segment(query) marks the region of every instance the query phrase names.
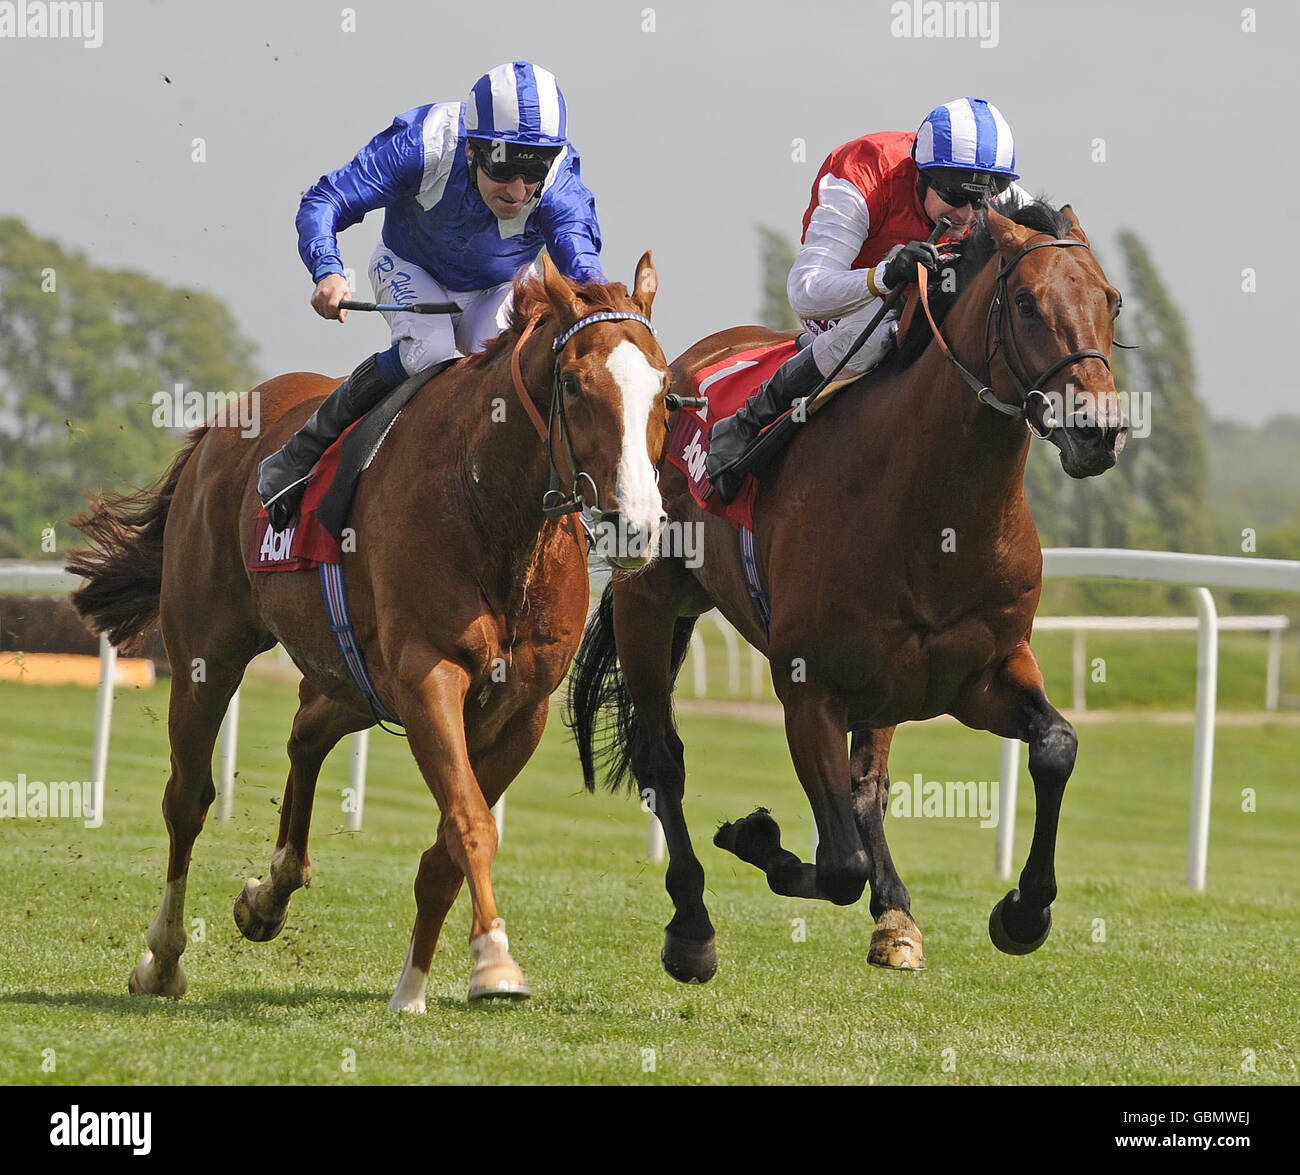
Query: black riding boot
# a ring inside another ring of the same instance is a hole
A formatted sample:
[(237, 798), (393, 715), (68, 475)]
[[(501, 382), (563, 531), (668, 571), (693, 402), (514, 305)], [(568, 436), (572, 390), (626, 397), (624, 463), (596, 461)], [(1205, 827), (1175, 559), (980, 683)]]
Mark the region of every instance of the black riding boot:
[(744, 474), (733, 474), (728, 470), (764, 428), (788, 409), (797, 398), (811, 393), (823, 378), (813, 358), (812, 347), (808, 346), (786, 361), (734, 415), (716, 422), (710, 430), (710, 447), (706, 464), (706, 473), (716, 492), (723, 502), (731, 503), (743, 484)]
[(342, 433), (346, 428), (380, 402), (393, 389), (379, 372), (375, 356), (371, 356), (331, 393), (302, 427), (292, 435), (283, 447), (260, 463), (257, 490), (274, 530), (284, 530), (291, 522), (305, 489), (310, 472), (323, 453)]

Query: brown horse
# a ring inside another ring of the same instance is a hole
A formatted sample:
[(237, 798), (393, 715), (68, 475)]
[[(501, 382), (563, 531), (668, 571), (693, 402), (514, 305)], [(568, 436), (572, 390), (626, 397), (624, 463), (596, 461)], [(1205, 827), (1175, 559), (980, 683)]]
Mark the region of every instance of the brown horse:
[[(428, 969), (445, 916), (467, 878), (473, 903), (471, 997), (529, 995), (498, 916), (490, 876), (498, 837), (490, 808), (530, 758), (543, 732), (550, 699), (578, 647), (589, 596), (585, 544), (573, 517), (545, 518), (542, 507), (555, 461), (561, 483), (585, 490), (592, 515), (639, 539), (645, 553), (624, 563), (634, 569), (652, 554), (664, 516), (653, 470), (665, 440), (667, 363), (647, 324), (658, 280), (648, 252), (638, 265), (631, 297), (621, 284), (572, 285), (546, 260), (541, 278), (516, 283), (511, 323), (500, 339), (433, 379), (408, 405), (360, 485), (350, 519), (357, 547), (343, 562), (355, 629), (380, 700), (405, 726), (411, 750), (441, 812), (436, 840), (421, 859), (415, 886), (417, 912), (408, 954), (390, 1008), (423, 1012)], [(173, 766), (162, 803), (171, 841), (165, 896), (147, 935), (148, 949), (130, 977), (133, 993), (183, 995), (184, 896), (191, 849), (214, 795), (210, 758), (222, 717), (250, 659), (280, 641), (304, 674), (288, 749), (291, 763), (268, 880), (249, 879), (234, 908), (237, 926), (252, 941), (270, 940), (283, 927), (291, 894), (310, 880), (307, 843), (315, 786), (324, 757), (344, 735), (373, 725), (376, 719), (345, 671), (314, 572), (250, 573), (247, 568), (257, 502), (256, 466), (298, 427), (338, 381), (302, 372), (273, 379), (253, 391), (270, 426), (255, 440), (213, 425), (195, 433), (158, 488), (96, 504), (78, 524), (92, 543), (69, 564), (89, 581), (73, 597), (81, 611), (118, 644), (129, 643), (159, 619), (172, 667), (169, 726)], [(550, 446), (538, 434), (549, 402), (552, 414)], [(586, 320), (554, 354), (554, 343)]]
[[(875, 926), (868, 961), (906, 969), (924, 966), (921, 937), (884, 838), (889, 744), (896, 724), (947, 713), (974, 728), (1028, 741), (1037, 809), (1032, 845), (1020, 883), (992, 912), (989, 933), (1002, 951), (1026, 954), (1047, 938), (1056, 890), (1053, 863), (1059, 805), (1078, 747), (1073, 728), (1048, 702), (1029, 638), (1041, 587), (1041, 550), (1022, 487), (1031, 430), (1047, 433), (1047, 397), (1034, 389), (1064, 385), (1072, 413), (1050, 436), (1069, 476), (1093, 476), (1113, 465), (1127, 428), (1107, 360), (1120, 298), (1099, 267), (1072, 212), (1037, 203), (1008, 219), (992, 211), (967, 244), (955, 272), (956, 294), (932, 299), (951, 350), (977, 374), (950, 367), (921, 315), (892, 360), (812, 414), (762, 483), (756, 505), (755, 544), (771, 607), (769, 631), (758, 620), (744, 578), (735, 530), (693, 503), (682, 474), (666, 464), (661, 484), (672, 521), (703, 527), (699, 567), (664, 559), (639, 576), (611, 583), (588, 627), (575, 667), (567, 720), (575, 731), (589, 788), (601, 759), (612, 787), (631, 775), (661, 821), (671, 857), (665, 881), (675, 907), (661, 956), (668, 973), (683, 981), (707, 981), (716, 970), (715, 934), (702, 898), (704, 879), (683, 819), (684, 760), (672, 713), (672, 689), (697, 616), (715, 605), (769, 661), (794, 765), (813, 809), (819, 840), (814, 865), (781, 848), (779, 826), (764, 809), (720, 829), (714, 843), (764, 870), (774, 892), (850, 904), (869, 881)], [(679, 387), (689, 387), (692, 373), (737, 351), (789, 337), (749, 326), (719, 333), (697, 343), (671, 365)]]

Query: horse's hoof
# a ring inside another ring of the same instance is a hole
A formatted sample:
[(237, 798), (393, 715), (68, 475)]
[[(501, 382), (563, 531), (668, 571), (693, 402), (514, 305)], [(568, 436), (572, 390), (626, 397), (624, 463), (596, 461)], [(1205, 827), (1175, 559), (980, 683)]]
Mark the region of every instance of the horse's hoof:
[(424, 1014), (426, 1010), (426, 1004), (424, 996), (408, 999), (400, 999), (395, 994), (390, 1000), (388, 1006), (390, 1011), (412, 1014)]
[(531, 990), (518, 966), (511, 959), (503, 962), (476, 970), (471, 979), (468, 995), (469, 1002), (501, 999), (521, 1001), (530, 998)]
[(259, 942), (269, 941), (279, 934), (287, 919), (287, 905), (277, 921), (268, 920), (257, 913), (252, 903), (253, 896), (265, 883), (255, 878), (248, 878), (234, 904), (234, 920), (242, 935), (250, 941)]
[(146, 950), (129, 977), (128, 988), (130, 994), (141, 996), (160, 996), (179, 1000), (188, 988), (183, 966), (178, 958), (171, 967), (165, 970), (159, 967), (151, 950)]
[[(989, 922), (989, 933), (991, 941), (999, 951), (1012, 955), (1023, 955), (1031, 953), (1040, 947), (1050, 934), (1051, 926), (1051, 906), (1038, 913), (1024, 909), (1018, 889), (1013, 889), (997, 903), (991, 912)], [(1016, 934), (1012, 933), (1011, 926), (1015, 926)]]
[(921, 933), (910, 915), (901, 910), (886, 910), (878, 920), (871, 941), (868, 957), (869, 964), (893, 969), (919, 971), (925, 969)]
[(717, 969), (717, 958), (714, 935), (703, 941), (686, 939), (667, 931), (665, 935), (664, 945), (661, 952), (661, 962), (666, 972), (678, 982), (700, 984), (708, 982), (715, 974)]
[(468, 1001), (472, 1003), (485, 1001), (502, 999), (521, 1002), (531, 997), (531, 988), (524, 982), (515, 982), (502, 980), (493, 987), (487, 987), (472, 985), (468, 994)]
[(532, 995), (521, 970), (510, 955), (504, 922), (498, 918), (493, 923), (491, 929), (471, 942), (471, 954), (476, 963), (470, 982), (468, 1000), (472, 1002), (497, 999), (524, 1000)]
[(715, 846), (730, 852), (748, 862), (764, 867), (768, 857), (780, 849), (780, 828), (768, 810), (760, 807), (748, 815), (734, 822), (726, 822), (719, 827), (713, 839)]

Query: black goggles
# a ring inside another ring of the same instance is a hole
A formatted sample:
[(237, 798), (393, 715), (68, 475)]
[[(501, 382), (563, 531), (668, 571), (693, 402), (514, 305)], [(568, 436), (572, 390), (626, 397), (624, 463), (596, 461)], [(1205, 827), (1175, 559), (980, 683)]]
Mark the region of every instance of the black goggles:
[(508, 183), (518, 177), (530, 184), (544, 182), (554, 161), (555, 154), (507, 155), (505, 159), (494, 160), (491, 151), (475, 146), (474, 150), (476, 165), (493, 182)]
[(995, 198), (1005, 191), (1011, 182), (1005, 177), (992, 177), (986, 184), (941, 184), (930, 181), (928, 186), (947, 205), (954, 208), (960, 208), (972, 204), (978, 207), (986, 201)]

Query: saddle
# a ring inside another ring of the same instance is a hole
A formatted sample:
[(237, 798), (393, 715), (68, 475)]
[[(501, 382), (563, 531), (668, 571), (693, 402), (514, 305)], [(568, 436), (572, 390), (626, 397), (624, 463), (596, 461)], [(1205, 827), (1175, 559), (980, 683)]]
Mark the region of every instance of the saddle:
[(292, 571), (308, 569), (322, 563), (338, 563), (342, 553), (341, 540), (362, 473), (370, 466), (403, 409), (426, 383), (458, 360), (454, 358), (439, 362), (408, 378), (363, 417), (349, 426), (321, 457), (313, 471), (294, 522), (283, 531), (271, 531), (265, 509), (260, 510), (255, 521), (249, 561), (250, 571)]

